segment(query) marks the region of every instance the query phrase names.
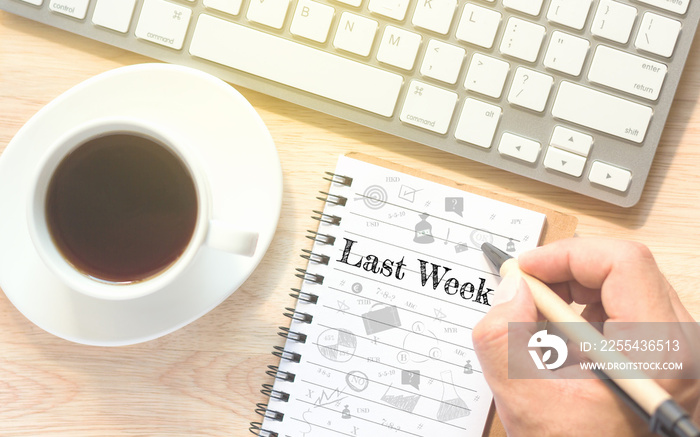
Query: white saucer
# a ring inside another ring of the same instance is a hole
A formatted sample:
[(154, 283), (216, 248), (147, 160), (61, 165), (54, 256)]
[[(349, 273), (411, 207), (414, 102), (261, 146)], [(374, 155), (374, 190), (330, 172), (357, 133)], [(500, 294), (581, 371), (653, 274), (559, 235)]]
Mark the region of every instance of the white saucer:
[[(144, 64), (116, 69), (87, 80), (58, 97), (35, 115), (17, 134), (0, 157), (0, 286), (10, 300), (25, 317), (49, 333), (78, 343), (107, 346), (134, 344), (167, 334), (195, 320), (211, 310), (233, 293), (250, 275), (261, 260), (272, 240), (280, 214), (282, 195), (282, 171), (272, 138), (252, 106), (232, 87), (211, 75), (189, 68), (164, 64)], [(91, 119), (112, 116), (138, 117), (160, 123), (173, 132), (198, 144), (199, 157), (210, 179), (213, 203), (212, 217), (226, 220), (245, 228), (256, 229), (260, 234), (257, 250), (252, 258), (233, 255), (204, 247), (182, 280), (154, 294), (130, 301), (104, 301), (89, 297), (66, 287), (41, 261), (30, 239), (26, 218), (29, 178), (46, 148), (66, 131)]]

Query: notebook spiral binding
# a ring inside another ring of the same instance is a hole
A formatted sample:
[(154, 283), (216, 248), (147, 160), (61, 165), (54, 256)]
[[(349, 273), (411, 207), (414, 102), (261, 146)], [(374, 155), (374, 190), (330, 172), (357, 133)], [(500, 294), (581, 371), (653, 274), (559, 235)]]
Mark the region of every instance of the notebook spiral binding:
[[(298, 273), (294, 275), (306, 282), (322, 284), (325, 276), (307, 271), (310, 265), (328, 265), (330, 261), (329, 256), (315, 253), (310, 250), (302, 249), (301, 257), (308, 261), (307, 269), (295, 269)], [(267, 403), (258, 403), (254, 411), (264, 419), (282, 422), (284, 418), (284, 413), (269, 408)], [(275, 379), (294, 383), (296, 374), (282, 370), (277, 366), (270, 365), (265, 373)], [(305, 304), (316, 305), (319, 299), (317, 295), (303, 291), (298, 288), (291, 288), (290, 296)], [(285, 402), (289, 401), (289, 394), (274, 389), (272, 384), (263, 384), (260, 392), (270, 399)], [(274, 346), (272, 354), (282, 360), (298, 364), (301, 360), (301, 355), (295, 352), (288, 351), (280, 346)], [(313, 320), (313, 315), (299, 310), (295, 308), (287, 307), (284, 316), (296, 321), (310, 324)], [(311, 218), (322, 223), (334, 226), (340, 225), (342, 218), (338, 216), (314, 210)], [(286, 327), (279, 327), (278, 335), (295, 342), (303, 343), (307, 342), (307, 335), (290, 329)], [(334, 245), (336, 238), (331, 235), (308, 230), (307, 238), (324, 245)], [(251, 422), (249, 429), (251, 433), (260, 437), (279, 437), (279, 433), (263, 428), (262, 422)], [(321, 191), (322, 196), (316, 199), (342, 207), (346, 205), (348, 199), (345, 197)], [(327, 172), (323, 179), (335, 184), (351, 187), (353, 179), (350, 177)]]

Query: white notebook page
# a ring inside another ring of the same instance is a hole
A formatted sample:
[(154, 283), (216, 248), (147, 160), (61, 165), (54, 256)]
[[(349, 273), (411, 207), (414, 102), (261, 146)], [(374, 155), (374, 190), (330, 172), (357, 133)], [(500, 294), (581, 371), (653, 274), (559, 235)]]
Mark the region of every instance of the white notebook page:
[(350, 188), (333, 182), (328, 192), (347, 199), (345, 206), (327, 203), (323, 213), (341, 218), (340, 226), (321, 222), (317, 232), (336, 237), (333, 245), (314, 243), (313, 253), (330, 257), (328, 266), (309, 262), (307, 272), (324, 276), (322, 285), (304, 280), (302, 291), (319, 296), (316, 304), (299, 301), (295, 310), (314, 316), (310, 324), (293, 320), (289, 329), (307, 335), (305, 343), (288, 340), (284, 350), (302, 355), (299, 363), (280, 360), (280, 370), (294, 374), (294, 382), (275, 380), (274, 390), (290, 394), (289, 401), (270, 399), (268, 409), (285, 414), (281, 421), (265, 419), (262, 428), (286, 436), (482, 436), (492, 399), (473, 348), (471, 336), (472, 329), (489, 309), (499, 277), (479, 248), (485, 240), (513, 254), (536, 247), (546, 219), (545, 215), (347, 157), (340, 157), (335, 173), (353, 178)]

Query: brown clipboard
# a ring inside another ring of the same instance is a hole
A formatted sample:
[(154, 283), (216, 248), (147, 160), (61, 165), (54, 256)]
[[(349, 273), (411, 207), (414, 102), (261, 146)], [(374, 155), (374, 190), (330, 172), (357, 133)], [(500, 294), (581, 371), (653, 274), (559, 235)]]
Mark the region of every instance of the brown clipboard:
[[(546, 219), (539, 245), (546, 244), (561, 239), (573, 237), (578, 221), (576, 217), (534, 204), (466, 184), (460, 183), (447, 178), (438, 176), (419, 170), (357, 152), (352, 152), (344, 155), (348, 157), (421, 178), (485, 197), (511, 204), (530, 210), (546, 214)], [(493, 437), (507, 437), (506, 432), (495, 410), (493, 402), (484, 432), (484, 436)]]

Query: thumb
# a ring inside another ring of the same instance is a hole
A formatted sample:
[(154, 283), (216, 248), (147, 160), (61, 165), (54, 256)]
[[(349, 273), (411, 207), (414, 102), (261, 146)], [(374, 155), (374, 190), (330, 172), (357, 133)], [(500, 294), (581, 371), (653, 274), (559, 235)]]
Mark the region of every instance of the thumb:
[[(472, 337), (475, 350), (484, 376), (494, 392), (508, 385), (508, 322), (531, 322), (533, 328), (538, 320), (538, 312), (531, 294), (529, 287), (518, 272), (514, 272), (505, 276), (494, 293), (494, 305), (479, 323), (473, 328)], [(522, 344), (522, 340), (527, 344), (527, 340), (535, 332), (526, 332), (521, 329), (512, 331), (514, 335), (523, 336), (521, 340), (511, 339), (518, 342), (514, 344)]]

